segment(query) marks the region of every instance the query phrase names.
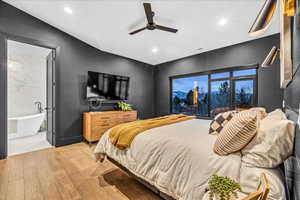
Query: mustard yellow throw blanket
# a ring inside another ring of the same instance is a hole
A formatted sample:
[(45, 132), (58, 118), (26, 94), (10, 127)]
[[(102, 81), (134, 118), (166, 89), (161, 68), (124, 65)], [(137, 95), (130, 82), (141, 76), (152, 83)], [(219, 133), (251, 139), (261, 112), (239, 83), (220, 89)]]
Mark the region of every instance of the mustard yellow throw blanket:
[(173, 114), (175, 115), (170, 115), (162, 117), (144, 120), (139, 120), (123, 124), (118, 125), (112, 128), (109, 134), (109, 137), (113, 145), (122, 150), (126, 149), (126, 148), (130, 147), (131, 144), (134, 138), (139, 134), (147, 130), (155, 128), (180, 122), (196, 118), (196, 116), (189, 116), (181, 114)]

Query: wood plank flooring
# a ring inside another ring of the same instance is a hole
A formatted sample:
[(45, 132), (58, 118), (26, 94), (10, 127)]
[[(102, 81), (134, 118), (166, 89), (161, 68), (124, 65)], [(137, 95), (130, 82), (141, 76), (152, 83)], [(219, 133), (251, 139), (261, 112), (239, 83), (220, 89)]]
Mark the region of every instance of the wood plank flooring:
[(9, 157), (4, 160), (0, 160), (0, 200), (162, 200), (158, 196), (108, 161), (99, 164), (95, 162), (92, 154), (94, 147), (89, 147), (85, 142), (58, 148), (52, 148)]

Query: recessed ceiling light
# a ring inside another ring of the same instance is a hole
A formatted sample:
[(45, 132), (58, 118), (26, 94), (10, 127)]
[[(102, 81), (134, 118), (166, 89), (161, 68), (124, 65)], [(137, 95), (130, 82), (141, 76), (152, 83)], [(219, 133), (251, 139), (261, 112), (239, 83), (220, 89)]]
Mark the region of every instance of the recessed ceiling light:
[(225, 18), (222, 18), (220, 19), (218, 24), (222, 26), (226, 25), (228, 22), (229, 21)]
[(151, 51), (153, 52), (151, 53), (156, 53), (160, 50), (156, 47), (153, 47)]
[(69, 7), (64, 7), (64, 11), (69, 14), (72, 14), (73, 12), (71, 8)]

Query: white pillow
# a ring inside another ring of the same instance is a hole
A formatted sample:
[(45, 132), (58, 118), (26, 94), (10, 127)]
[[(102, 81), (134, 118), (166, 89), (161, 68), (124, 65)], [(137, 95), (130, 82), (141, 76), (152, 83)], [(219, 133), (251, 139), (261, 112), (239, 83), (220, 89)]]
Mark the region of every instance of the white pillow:
[(248, 194), (253, 193), (251, 192), (257, 191), (256, 190), (261, 179), (262, 173), (265, 173), (267, 177), (269, 185), (270, 185), (270, 191), (268, 196), (268, 200), (286, 200), (285, 187), (285, 182), (284, 177), (280, 169), (278, 168), (273, 169), (255, 168), (245, 166), (242, 164), (240, 171), (240, 183), (242, 191)]
[(273, 118), (271, 119), (283, 120), (287, 120), (287, 116), (286, 118), (285, 112), (284, 114), (281, 109), (277, 109), (275, 110), (267, 115), (267, 116)]
[(293, 150), (295, 131), (295, 126), (293, 122), (289, 120), (287, 120), (284, 114), (281, 110), (277, 110), (271, 113), (260, 122), (260, 126), (255, 137), (252, 140), (246, 147), (242, 149), (242, 161), (245, 165), (255, 167), (272, 168), (276, 167), (282, 163), (292, 154)]

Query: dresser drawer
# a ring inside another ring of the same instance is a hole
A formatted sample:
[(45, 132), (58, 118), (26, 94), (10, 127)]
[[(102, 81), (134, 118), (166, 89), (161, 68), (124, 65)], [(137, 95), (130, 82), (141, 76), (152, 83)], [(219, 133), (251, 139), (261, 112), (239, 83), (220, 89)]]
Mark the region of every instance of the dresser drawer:
[(132, 118), (124, 118), (122, 119), (122, 123), (126, 123), (131, 122), (136, 120), (137, 119), (130, 117)]
[(98, 141), (101, 137), (109, 128), (102, 128), (98, 129), (94, 129), (92, 132), (92, 136), (91, 141)]
[(84, 123), (83, 129), (84, 127), (83, 134), (84, 138), (89, 142), (98, 141), (105, 132), (106, 131), (111, 128), (119, 124), (120, 124), (137, 120), (137, 112), (135, 111), (130, 111), (126, 112), (120, 111), (109, 111), (105, 112), (100, 112), (96, 113), (94, 112), (88, 113), (84, 113), (84, 117), (83, 118), (84, 122), (83, 125)]
[(93, 116), (92, 119), (93, 122), (100, 121), (110, 121), (112, 117), (110, 116)]
[(97, 127), (102, 126), (107, 127), (111, 125), (111, 122), (109, 121), (94, 121), (93, 124), (93, 126)]

